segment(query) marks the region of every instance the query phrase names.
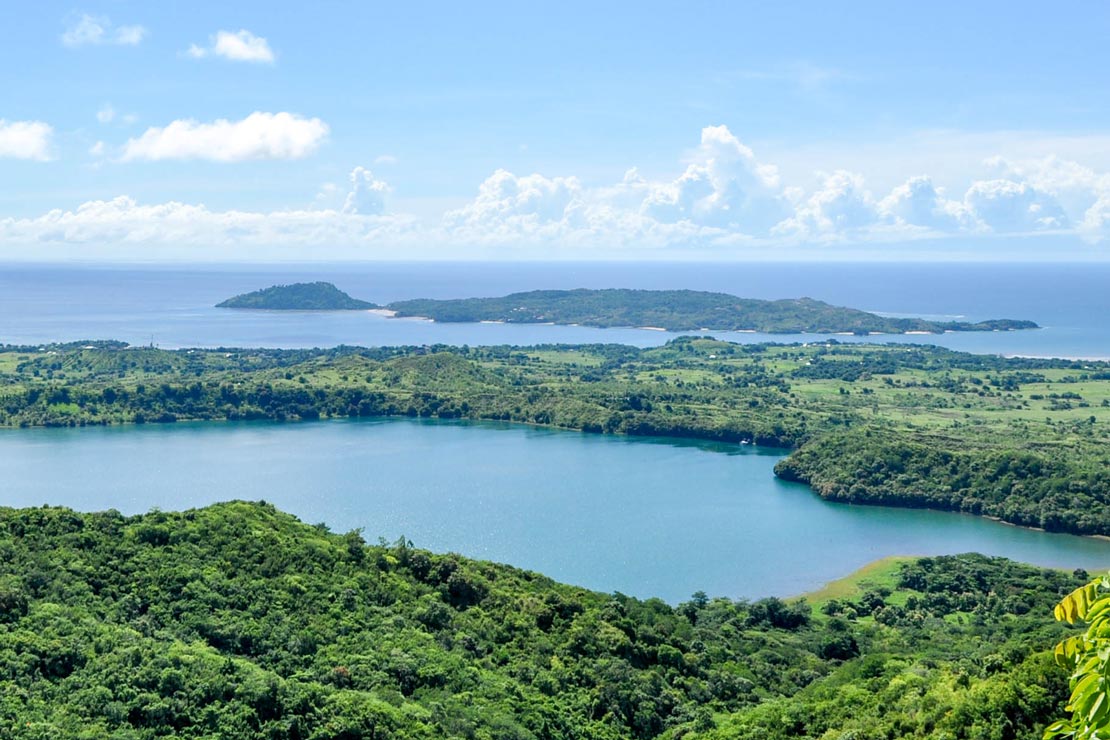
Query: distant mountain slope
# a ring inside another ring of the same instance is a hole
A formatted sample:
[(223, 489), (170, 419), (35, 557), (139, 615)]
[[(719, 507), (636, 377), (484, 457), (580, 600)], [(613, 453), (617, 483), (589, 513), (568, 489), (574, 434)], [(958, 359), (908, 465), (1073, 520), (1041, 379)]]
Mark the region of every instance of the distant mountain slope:
[(504, 297), (443, 300), (420, 299), (395, 302), (387, 306), (399, 316), (422, 316), (442, 322), (499, 321), (509, 323), (534, 323), (577, 324), (602, 327), (625, 326), (651, 327), (677, 331), (704, 329), (717, 330), (746, 330), (770, 333), (822, 333), (845, 332), (864, 334), (875, 332), (884, 333), (1009, 330), (1038, 328), (1034, 322), (1004, 319), (981, 322), (939, 322), (916, 318), (894, 318), (881, 316), (856, 309), (835, 306), (810, 298), (771, 300), (746, 299), (723, 293), (686, 290), (577, 289), (573, 290), (544, 290), (516, 293)]
[(233, 308), (275, 310), (361, 310), (377, 308), (376, 304), (356, 299), (339, 289), (332, 283), (319, 281), (310, 283), (296, 283), (288, 285), (278, 285), (252, 292), (238, 295), (216, 305), (220, 308)]

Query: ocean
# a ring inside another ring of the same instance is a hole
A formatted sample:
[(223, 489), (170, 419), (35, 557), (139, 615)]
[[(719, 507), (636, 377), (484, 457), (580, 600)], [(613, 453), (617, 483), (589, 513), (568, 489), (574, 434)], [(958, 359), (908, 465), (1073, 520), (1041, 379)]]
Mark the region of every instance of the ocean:
[[(215, 309), (214, 304), (233, 295), (282, 283), (326, 279), (358, 298), (384, 303), (405, 298), (491, 296), (532, 289), (627, 287), (632, 288), (713, 290), (754, 298), (809, 297), (882, 314), (975, 320), (994, 318), (1031, 319), (1044, 328), (1034, 331), (913, 336), (872, 337), (867, 340), (930, 343), (967, 351), (1011, 355), (1110, 359), (1110, 264), (860, 263), (390, 263), (358, 264), (142, 266), (0, 264), (0, 344), (27, 345), (91, 339), (114, 339), (163, 347), (326, 347), (338, 345), (461, 344), (475, 345), (604, 342), (650, 346), (667, 342), (675, 334), (632, 328), (603, 329), (538, 325), (452, 324), (386, 318), (363, 312), (261, 312)], [(819, 335), (769, 335), (715, 332), (716, 336), (734, 341), (816, 341)]]

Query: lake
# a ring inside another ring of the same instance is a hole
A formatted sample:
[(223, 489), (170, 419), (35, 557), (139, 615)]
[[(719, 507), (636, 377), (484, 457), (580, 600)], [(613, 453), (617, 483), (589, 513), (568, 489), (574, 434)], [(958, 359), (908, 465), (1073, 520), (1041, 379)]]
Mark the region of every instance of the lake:
[[(782, 298), (808, 296), (836, 304), (887, 314), (974, 320), (993, 318), (1031, 319), (1045, 328), (1035, 331), (914, 336), (872, 337), (867, 340), (931, 343), (981, 353), (1110, 358), (1110, 265), (1105, 264), (817, 263), (362, 263), (342, 265), (204, 266), (64, 266), (0, 265), (0, 343), (29, 345), (87, 339), (115, 339), (164, 347), (328, 347), (344, 344), (365, 346), (442, 344), (469, 345), (612, 342), (644, 346), (663, 344), (676, 334), (635, 329), (531, 325), (454, 324), (388, 319), (364, 312), (268, 312), (215, 309), (214, 304), (233, 295), (277, 284), (313, 280), (329, 280), (354, 296), (380, 303), (409, 298), (447, 298), (502, 295), (520, 290), (587, 287), (674, 288), (721, 291), (752, 298)], [(738, 342), (821, 340), (824, 335), (769, 335), (717, 332), (716, 336)]]
[(509, 563), (596, 590), (681, 601), (697, 590), (732, 597), (786, 596), (808, 591), (880, 557), (895, 554), (921, 555), (975, 551), (1047, 566), (1098, 570), (1110, 566), (1109, 541), (1026, 530), (960, 514), (826, 503), (803, 486), (777, 480), (771, 472), (782, 451), (695, 441), (615, 437), (512, 425), (394, 419), (292, 423), (209, 423), (0, 431), (0, 469), (5, 472), (0, 504), (11, 506), (64, 505), (88, 512), (112, 508), (131, 514), (157, 508), (178, 510), (230, 499), (266, 500), (310, 523), (324, 522), (338, 533), (360, 527), (369, 541), (405, 536), (421, 547)]

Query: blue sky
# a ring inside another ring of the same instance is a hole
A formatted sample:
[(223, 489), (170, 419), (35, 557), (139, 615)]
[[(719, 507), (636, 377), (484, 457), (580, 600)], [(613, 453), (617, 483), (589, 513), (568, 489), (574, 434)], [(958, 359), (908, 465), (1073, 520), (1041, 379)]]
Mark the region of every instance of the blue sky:
[(667, 3), (337, 3), (118, 2), (17, 4), (0, 27), (0, 174), (0, 259), (56, 259), (649, 258), (736, 259), (819, 258), (1102, 259), (1110, 236), (1110, 6), (1100, 3)]

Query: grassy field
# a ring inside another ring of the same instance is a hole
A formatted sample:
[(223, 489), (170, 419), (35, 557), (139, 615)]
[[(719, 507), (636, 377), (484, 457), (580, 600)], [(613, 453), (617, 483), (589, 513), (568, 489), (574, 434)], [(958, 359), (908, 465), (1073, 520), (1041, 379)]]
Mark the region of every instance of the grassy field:
[(794, 597), (794, 600), (804, 600), (813, 607), (816, 613), (820, 613), (821, 608), (833, 599), (841, 601), (855, 599), (868, 590), (882, 588), (893, 590), (898, 586), (899, 574), (903, 565), (915, 561), (916, 557), (900, 555), (882, 558), (872, 562), (844, 577), (827, 583), (819, 589)]

